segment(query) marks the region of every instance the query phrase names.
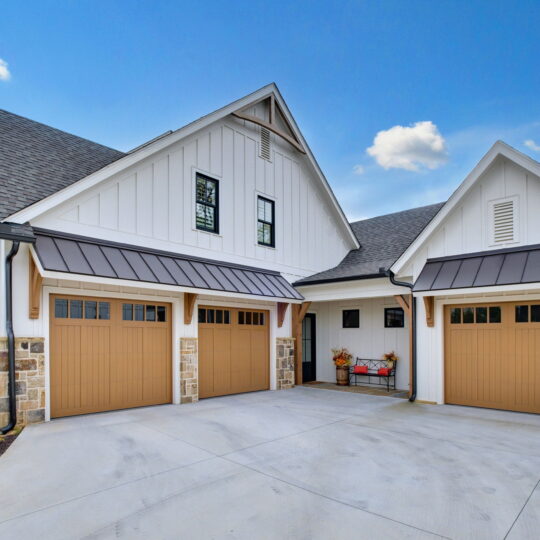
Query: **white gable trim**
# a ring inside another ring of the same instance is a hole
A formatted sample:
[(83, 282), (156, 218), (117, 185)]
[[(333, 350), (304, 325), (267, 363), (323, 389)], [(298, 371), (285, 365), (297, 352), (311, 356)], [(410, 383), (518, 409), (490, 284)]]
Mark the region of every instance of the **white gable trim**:
[(359, 245), (347, 219), (316, 160), (299, 129), (276, 85), (272, 83), (253, 93), (207, 115), (167, 135), (145, 145), (94, 173), (8, 217), (3, 221), (10, 221), (18, 223), (25, 223), (39, 216), (71, 198), (93, 187), (101, 182), (200, 130), (242, 108), (249, 106), (252, 102), (261, 100), (273, 94), (294, 131), (306, 150), (306, 155), (316, 174), (319, 179), (323, 192), (331, 206), (337, 220), (350, 243), (352, 248), (358, 248)]
[(535, 175), (540, 177), (540, 163), (503, 142), (498, 140), (482, 158), (431, 221), (407, 249), (392, 266), (391, 270), (397, 275), (404, 268), (437, 228), (460, 202), (494, 161), (498, 156), (502, 156), (515, 163)]

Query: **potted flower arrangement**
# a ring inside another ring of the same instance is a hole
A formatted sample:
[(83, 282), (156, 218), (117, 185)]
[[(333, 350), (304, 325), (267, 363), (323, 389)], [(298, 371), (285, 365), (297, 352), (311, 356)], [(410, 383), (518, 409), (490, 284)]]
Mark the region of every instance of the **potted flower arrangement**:
[(349, 385), (349, 367), (351, 363), (352, 356), (346, 348), (340, 348), (338, 349), (332, 349), (333, 357), (333, 361), (336, 367), (336, 381), (338, 385)]
[(393, 350), (389, 353), (387, 353), (383, 355), (382, 359), (386, 361), (387, 365), (388, 368), (392, 369), (399, 358), (398, 357)]

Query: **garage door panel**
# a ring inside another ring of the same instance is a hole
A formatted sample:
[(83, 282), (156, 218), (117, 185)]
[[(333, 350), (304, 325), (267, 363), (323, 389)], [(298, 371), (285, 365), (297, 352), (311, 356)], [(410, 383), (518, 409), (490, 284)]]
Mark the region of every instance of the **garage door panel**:
[(199, 396), (202, 398), (268, 389), (269, 385), (268, 313), (263, 311), (247, 310), (232, 308), (220, 308), (209, 306), (201, 306), (199, 313)]
[[(51, 296), (50, 364), (51, 384), (51, 416), (56, 417), (164, 403), (170, 402), (172, 397), (170, 305), (160, 305), (160, 322), (155, 318), (135, 321), (126, 317), (126, 313), (136, 313), (123, 310), (125, 300)], [(79, 310), (73, 318), (70, 309), (55, 311), (55, 298), (73, 300), (83, 303), (83, 316)], [(136, 306), (150, 306), (155, 315), (154, 303), (137, 302)]]
[[(516, 305), (539, 305), (540, 301), (532, 302), (446, 306), (445, 311), (445, 399), (447, 403), (530, 412), (540, 413), (540, 323), (529, 319), (518, 322), (516, 311)], [(479, 318), (477, 312), (473, 320), (468, 320), (466, 324), (463, 318), (453, 318), (451, 310), (463, 310), (471, 307), (475, 309), (480, 306), (500, 308), (501, 318), (487, 321)]]

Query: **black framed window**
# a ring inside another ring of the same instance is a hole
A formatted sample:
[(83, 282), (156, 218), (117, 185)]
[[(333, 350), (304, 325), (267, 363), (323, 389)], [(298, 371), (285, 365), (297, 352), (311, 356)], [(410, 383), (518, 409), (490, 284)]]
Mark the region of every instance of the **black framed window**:
[(342, 310), (342, 324), (343, 328), (359, 328), (359, 309), (352, 309), (348, 310)]
[(196, 229), (214, 233), (219, 233), (219, 184), (217, 180), (198, 173), (197, 172), (196, 177)]
[(384, 328), (404, 328), (404, 312), (402, 308), (398, 307), (394, 307), (392, 308), (385, 308), (384, 319)]
[(275, 205), (274, 201), (265, 198), (261, 196), (258, 196), (257, 201), (257, 236), (258, 244), (271, 247), (275, 247)]

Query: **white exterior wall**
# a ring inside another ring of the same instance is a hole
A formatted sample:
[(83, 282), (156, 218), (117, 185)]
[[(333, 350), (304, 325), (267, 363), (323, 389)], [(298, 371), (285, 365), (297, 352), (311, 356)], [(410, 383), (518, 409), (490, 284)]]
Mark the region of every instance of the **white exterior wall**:
[[(399, 357), (397, 372), (396, 388), (408, 390), (409, 374), (409, 322), (405, 316), (405, 328), (384, 328), (384, 307), (399, 307), (393, 297), (381, 297), (359, 300), (349, 300), (330, 302), (314, 302), (307, 313), (316, 313), (316, 348), (317, 358), (316, 375), (318, 381), (335, 382), (336, 378), (335, 366), (332, 361), (331, 349), (345, 347), (356, 357), (379, 359), (383, 354), (393, 350)], [(360, 309), (360, 329), (342, 329), (342, 309)]]
[[(329, 201), (307, 159), (279, 137), (272, 135), (272, 162), (259, 158), (259, 127), (228, 117), (178, 142), (121, 173), (116, 175), (31, 221), (34, 226), (220, 260), (268, 268), (282, 272), (291, 281), (334, 266), (353, 246), (338, 220), (337, 212)], [(200, 172), (219, 180), (220, 218), (219, 235), (195, 229), (195, 172)], [(276, 248), (258, 246), (256, 232), (256, 198), (258, 193), (275, 201)]]
[[(432, 258), (540, 243), (540, 179), (513, 162), (500, 155), (471, 188), (459, 203), (442, 222), (404, 268), (399, 272), (399, 276), (414, 276), (415, 281), (428, 258)], [(517, 216), (516, 229), (518, 233), (518, 241), (510, 243), (494, 245), (490, 243), (490, 215), (488, 209), (491, 201), (508, 197), (517, 197)]]

